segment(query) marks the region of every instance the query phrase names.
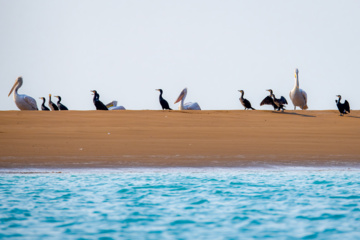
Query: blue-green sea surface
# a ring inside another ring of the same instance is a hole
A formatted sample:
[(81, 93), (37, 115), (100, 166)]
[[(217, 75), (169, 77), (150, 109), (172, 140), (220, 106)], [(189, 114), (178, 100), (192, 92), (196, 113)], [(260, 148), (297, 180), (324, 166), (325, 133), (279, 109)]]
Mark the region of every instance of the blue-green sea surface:
[(151, 170), (122, 170), (111, 172), (92, 172), (34, 173), (30, 174), (0, 173), (0, 239), (6, 239), (360, 239), (360, 171), (338, 170), (255, 170), (233, 169), (229, 170), (183, 169), (168, 170), (164, 169)]

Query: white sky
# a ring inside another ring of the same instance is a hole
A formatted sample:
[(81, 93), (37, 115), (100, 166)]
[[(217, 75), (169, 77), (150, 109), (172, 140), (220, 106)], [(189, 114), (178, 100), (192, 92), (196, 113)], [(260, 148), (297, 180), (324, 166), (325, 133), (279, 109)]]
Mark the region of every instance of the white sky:
[(209, 0), (128, 0), (100, 1), (80, 0), (18, 0), (14, 1), (0, 0), (0, 110), (13, 110), (17, 109), (12, 97), (7, 96), (17, 77), (23, 75), (24, 85), (18, 92), (34, 97), (40, 107), (40, 97), (48, 97), (49, 93), (62, 96), (64, 105), (73, 110), (93, 110), (91, 90), (96, 89), (100, 94), (100, 100), (106, 103), (115, 100), (128, 109), (160, 109), (156, 88), (162, 88), (171, 108), (178, 109), (174, 102), (183, 88), (188, 87), (187, 101), (197, 101), (204, 110), (219, 109), (243, 109), (238, 99), (241, 94), (236, 90), (243, 89), (248, 100), (258, 109), (272, 109), (272, 107), (260, 107), (259, 103), (269, 93), (264, 90), (272, 88), (277, 97), (285, 96), (289, 103), (288, 109), (294, 109), (288, 94), (294, 84), (294, 68), (299, 68), (300, 87), (308, 93), (308, 105), (310, 110), (335, 109), (335, 95), (340, 94), (349, 101), (352, 109), (360, 109), (359, 95), (360, 41), (360, 1), (316, 0), (306, 1), (284, 0), (219, 1)]

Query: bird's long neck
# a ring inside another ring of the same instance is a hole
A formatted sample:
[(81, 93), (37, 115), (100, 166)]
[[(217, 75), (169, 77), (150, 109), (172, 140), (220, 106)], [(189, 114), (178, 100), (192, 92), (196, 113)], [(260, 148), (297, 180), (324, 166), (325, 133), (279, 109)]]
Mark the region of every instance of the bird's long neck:
[(341, 96), (339, 96), (338, 102), (339, 104), (341, 100)]
[(13, 99), (16, 100), (16, 98), (17, 98), (19, 94), (18, 95), (18, 91), (22, 85), (23, 84), (22, 81), (19, 81), (16, 87), (15, 88), (13, 96)]
[(20, 83), (16, 86), (15, 90), (15, 94), (18, 94), (18, 91), (21, 86), (22, 86), (22, 82), (18, 82)]
[(60, 104), (61, 100), (61, 97), (59, 95), (58, 99), (57, 104)]
[(160, 91), (159, 99), (163, 99), (162, 98), (163, 91)]
[(94, 101), (99, 101), (99, 94), (96, 92), (95, 91), (93, 101), (96, 102)]
[(295, 74), (295, 84), (294, 88), (299, 88), (299, 79), (298, 74), (299, 73)]
[(241, 92), (241, 99), (243, 99), (244, 93), (245, 92)]
[(49, 97), (49, 105), (51, 102), (51, 94)]

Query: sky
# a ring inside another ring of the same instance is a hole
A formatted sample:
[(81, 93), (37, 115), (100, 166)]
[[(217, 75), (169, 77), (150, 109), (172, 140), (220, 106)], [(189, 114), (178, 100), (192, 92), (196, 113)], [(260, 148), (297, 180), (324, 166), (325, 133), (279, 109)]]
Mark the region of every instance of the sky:
[(71, 110), (95, 110), (90, 90), (97, 90), (103, 103), (116, 100), (128, 110), (160, 110), (157, 88), (163, 88), (165, 98), (173, 109), (177, 109), (179, 104), (173, 104), (184, 87), (189, 88), (185, 102), (198, 102), (203, 110), (226, 110), (243, 109), (239, 101), (240, 89), (245, 90), (245, 96), (256, 109), (269, 110), (273, 107), (258, 105), (269, 94), (264, 90), (272, 88), (277, 97), (284, 96), (290, 102), (286, 109), (294, 109), (288, 94), (294, 85), (294, 69), (299, 68), (300, 87), (307, 92), (309, 110), (336, 109), (335, 100), (338, 93), (350, 102), (351, 109), (360, 109), (359, 83), (360, 55), (360, 0), (339, 1), (331, 0), (256, 0), (252, 1), (232, 0), (184, 0), (180, 1), (158, 0), (52, 0), (18, 0), (14, 1), (0, 0), (0, 110), (17, 110), (15, 103), (8, 94), (18, 76), (23, 76), (24, 82), (18, 93), (30, 95), (41, 105), (40, 97), (48, 98), (48, 94), (61, 95), (63, 104)]

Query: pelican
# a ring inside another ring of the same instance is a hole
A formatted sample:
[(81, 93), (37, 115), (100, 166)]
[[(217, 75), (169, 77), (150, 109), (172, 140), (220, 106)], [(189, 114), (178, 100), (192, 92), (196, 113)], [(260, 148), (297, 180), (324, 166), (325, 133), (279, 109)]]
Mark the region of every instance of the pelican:
[(307, 102), (307, 95), (305, 91), (299, 88), (299, 83), (298, 74), (299, 72), (297, 68), (295, 70), (295, 85), (293, 89), (291, 90), (289, 94), (290, 98), (291, 99), (294, 106), (294, 109), (295, 111), (297, 106), (304, 110), (308, 109)]
[(53, 96), (58, 98), (57, 106), (59, 110), (68, 110), (68, 109), (65, 105), (61, 104), (61, 97), (59, 96)]
[(241, 103), (245, 108), (244, 110), (250, 109), (254, 110), (256, 109), (252, 108), (251, 104), (247, 99), (243, 98), (244, 94), (244, 91), (242, 90), (237, 90), (241, 93), (241, 97), (239, 99)]
[(159, 99), (161, 106), (163, 110), (172, 110), (169, 106), (168, 102), (162, 97), (163, 91), (162, 89), (157, 89), (155, 90), (160, 92), (160, 93)]
[(50, 111), (50, 109), (49, 108), (45, 106), (45, 101), (47, 100), (43, 97), (41, 97), (39, 98), (43, 100), (43, 102), (41, 106), (42, 111)]
[(106, 106), (108, 109), (109, 110), (126, 110), (125, 107), (121, 106), (117, 106), (117, 102), (118, 101), (114, 100), (113, 101), (107, 104)]
[(108, 110), (108, 109), (99, 99), (99, 95), (96, 90), (92, 90), (90, 91), (94, 93), (94, 95), (93, 102), (96, 108), (96, 110)]
[[(20, 77), (18, 77), (10, 91), (8, 95), (8, 97), (10, 96), (13, 91), (14, 91), (13, 98), (17, 107), (21, 110), (38, 110), (36, 100), (31, 97), (27, 95), (23, 94), (19, 94), (18, 91), (22, 85), (23, 83), (23, 79), (20, 75)], [(14, 90), (15, 88), (15, 92)]]
[(184, 101), (187, 95), (187, 88), (184, 88), (175, 102), (176, 103), (178, 103), (180, 100), (181, 102), (179, 106), (179, 110), (202, 110), (197, 102), (191, 103), (193, 102), (189, 102), (184, 104)]
[(58, 111), (59, 109), (56, 104), (51, 101), (51, 94), (49, 94), (49, 99), (48, 104), (51, 110), (54, 111)]
[(266, 90), (270, 92), (270, 97), (272, 97), (273, 101), (273, 102), (276, 106), (277, 107), (277, 111), (281, 110), (283, 111), (285, 110), (284, 107), (285, 104), (288, 104), (287, 100), (286, 100), (282, 95), (280, 99), (277, 99), (273, 93), (273, 90), (271, 89)]
[(341, 117), (344, 114), (350, 113), (350, 106), (348, 101), (346, 99), (344, 103), (339, 102), (341, 101), (341, 95), (337, 95), (337, 96), (339, 99), (334, 101), (336, 102)]

